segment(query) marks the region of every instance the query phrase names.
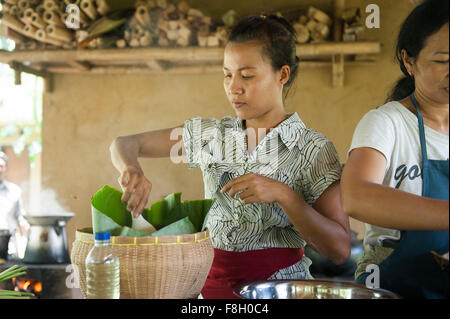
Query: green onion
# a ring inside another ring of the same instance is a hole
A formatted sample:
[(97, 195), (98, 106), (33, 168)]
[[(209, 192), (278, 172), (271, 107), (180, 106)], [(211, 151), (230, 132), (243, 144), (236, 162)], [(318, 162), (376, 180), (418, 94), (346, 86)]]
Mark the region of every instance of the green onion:
[[(20, 268), (16, 265), (13, 266), (0, 273), (0, 282), (9, 280), (10, 279), (17, 277), (22, 276), (26, 274), (26, 270), (27, 268), (25, 266)], [(0, 299), (28, 299), (34, 295), (33, 293), (25, 292), (21, 292), (5, 290), (0, 290)]]

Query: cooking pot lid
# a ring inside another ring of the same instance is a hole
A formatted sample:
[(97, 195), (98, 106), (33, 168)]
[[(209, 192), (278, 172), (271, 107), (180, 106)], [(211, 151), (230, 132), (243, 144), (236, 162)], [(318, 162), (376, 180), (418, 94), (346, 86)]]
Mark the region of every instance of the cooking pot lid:
[(66, 222), (71, 219), (74, 215), (74, 213), (68, 212), (66, 213), (44, 214), (30, 214), (24, 215), (24, 218), (32, 225), (53, 225), (59, 221), (63, 221)]

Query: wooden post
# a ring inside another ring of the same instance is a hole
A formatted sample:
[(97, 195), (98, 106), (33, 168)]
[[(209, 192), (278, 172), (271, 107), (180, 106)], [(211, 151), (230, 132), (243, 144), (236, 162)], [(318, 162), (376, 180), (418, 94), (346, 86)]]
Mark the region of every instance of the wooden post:
[(340, 54), (341, 55), (336, 55), (332, 56), (332, 85), (333, 87), (337, 87), (339, 88), (344, 87), (344, 55)]
[(345, 8), (345, 0), (333, 0), (333, 11), (334, 9), (333, 18), (333, 41), (338, 42), (342, 41), (343, 24), (342, 23), (342, 14)]
[(14, 70), (15, 80), (15, 85), (21, 85), (21, 74), (20, 70)]
[[(343, 27), (342, 20), (342, 14), (345, 8), (345, 0), (333, 0), (333, 41), (337, 42), (341, 42), (342, 40)], [(332, 87), (344, 87), (344, 54), (332, 55)]]

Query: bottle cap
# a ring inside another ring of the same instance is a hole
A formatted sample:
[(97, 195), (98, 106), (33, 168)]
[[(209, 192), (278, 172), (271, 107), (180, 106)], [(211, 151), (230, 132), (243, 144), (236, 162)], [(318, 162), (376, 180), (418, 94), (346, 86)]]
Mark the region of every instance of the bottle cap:
[(94, 236), (95, 240), (109, 240), (110, 238), (110, 233), (108, 232), (96, 232)]

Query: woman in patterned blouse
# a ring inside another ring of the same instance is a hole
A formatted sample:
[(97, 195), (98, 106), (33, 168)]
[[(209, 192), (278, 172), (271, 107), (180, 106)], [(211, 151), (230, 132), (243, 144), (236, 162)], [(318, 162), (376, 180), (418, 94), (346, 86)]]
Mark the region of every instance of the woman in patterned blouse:
[[(209, 230), (215, 253), (213, 264), (202, 292), (203, 298), (233, 298), (233, 288), (250, 281), (273, 279), (311, 279), (309, 268), (311, 261), (302, 253), (306, 243), (337, 264), (345, 262), (350, 256), (350, 231), (348, 217), (343, 213), (340, 202), (340, 186), (341, 167), (335, 147), (326, 137), (304, 125), (297, 113), (286, 114), (284, 110), (284, 98), (296, 76), (299, 62), (296, 53), (295, 31), (285, 18), (274, 16), (251, 16), (244, 19), (232, 30), (224, 55), (224, 89), (236, 115), (217, 119), (202, 119), (198, 117), (185, 122), (183, 126), (117, 138), (111, 145), (112, 162), (121, 174), (120, 182), (124, 190), (122, 200), (129, 203), (127, 208), (138, 217), (147, 203), (152, 186), (138, 163), (138, 157), (162, 157), (185, 154), (189, 168), (201, 168), (204, 180), (205, 197), (217, 199), (206, 217), (205, 226)], [(176, 129), (183, 131), (178, 138), (173, 138)]]

